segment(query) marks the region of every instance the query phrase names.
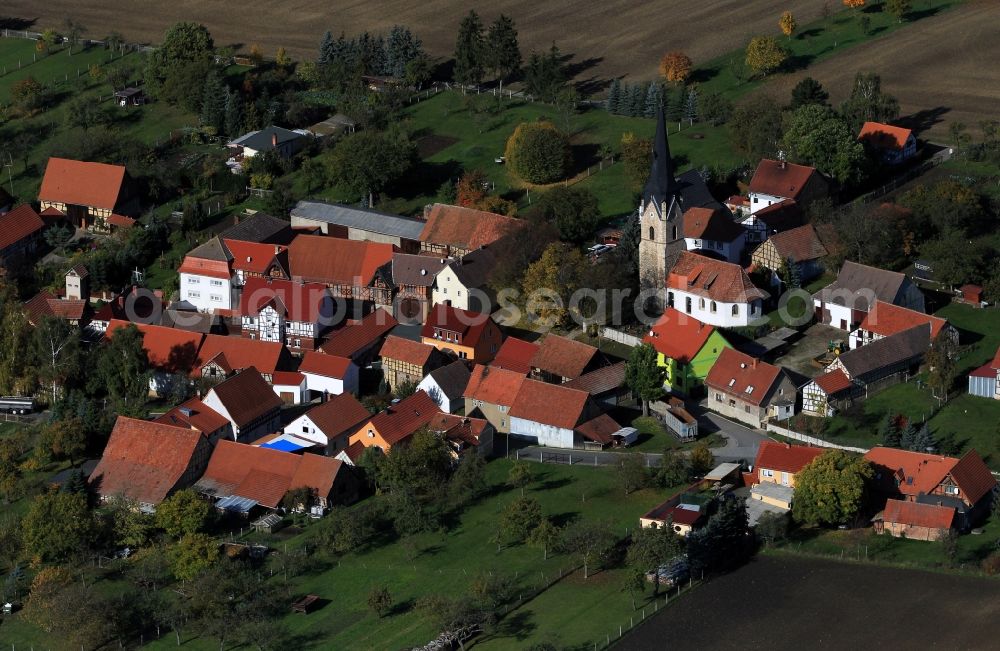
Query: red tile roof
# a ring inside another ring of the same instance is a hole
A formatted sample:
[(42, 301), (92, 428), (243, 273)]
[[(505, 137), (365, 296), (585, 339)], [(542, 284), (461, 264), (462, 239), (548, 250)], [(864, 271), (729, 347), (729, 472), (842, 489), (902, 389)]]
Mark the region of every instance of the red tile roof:
[(747, 274), (740, 265), (712, 259), (687, 251), (682, 251), (667, 278), (667, 284), (669, 288), (690, 293), (723, 303), (747, 303), (753, 300), (766, 298), (768, 293), (755, 287)]
[(861, 324), (860, 329), (887, 337), (921, 324), (930, 324), (930, 336), (933, 341), (944, 327), (948, 320), (878, 300), (867, 314)]
[(62, 299), (43, 289), (35, 296), (23, 305), (27, 317), (30, 323), (36, 325), (46, 316), (73, 321), (80, 321), (86, 313), (89, 307), (89, 302), (85, 300)]
[(779, 232), (800, 226), (803, 222), (804, 213), (799, 203), (792, 199), (785, 199), (761, 209), (754, 213), (753, 217), (766, 225), (769, 232)]
[(232, 255), (232, 269), (253, 273), (266, 274), (274, 262), (286, 272), (288, 271), (287, 252), (287, 247), (273, 244), (249, 242), (229, 239), (225, 239), (223, 242)]
[(532, 367), (560, 377), (572, 379), (579, 377), (599, 353), (598, 349), (587, 344), (549, 333), (541, 342), (531, 362)]
[(352, 463), (358, 463), (366, 448), (361, 441), (356, 441), (350, 445), (341, 453), (344, 454), (350, 459)]
[(507, 337), (501, 345), (490, 366), (496, 368), (501, 368), (525, 374), (529, 373), (531, 369), (531, 361), (539, 348), (538, 344), (513, 337)]
[(721, 210), (702, 207), (691, 207), (683, 215), (683, 229), (685, 238), (710, 240), (721, 242), (732, 242), (745, 232), (744, 228)]
[(190, 464), (203, 436), (201, 432), (185, 427), (180, 427), (119, 416), (100, 461), (89, 478), (100, 494), (106, 496), (122, 494), (143, 503), (158, 504), (169, 495), (170, 491), (179, 487), (179, 482)]
[(186, 255), (178, 269), (178, 273), (196, 275), (228, 280), (232, 278), (232, 273), (228, 262), (220, 260), (210, 260)]
[(853, 385), (851, 381), (842, 370), (837, 369), (830, 372), (825, 373), (815, 378), (814, 380), (819, 388), (828, 396), (833, 395), (851, 388)]
[(436, 203), (430, 209), (427, 215), (427, 221), (420, 236), (420, 241), (471, 250), (482, 246), (491, 244), (525, 225), (525, 222), (518, 219), (475, 209), (451, 205)]
[(224, 380), (210, 389), (208, 395), (214, 395), (226, 409), (232, 422), (238, 427), (243, 427), (272, 411), (280, 409), (283, 403), (257, 370), (252, 366)]
[(272, 386), (280, 385), (283, 386), (300, 386), (305, 379), (305, 377), (301, 372), (278, 371), (272, 372)]
[(351, 393), (344, 393), (339, 395), (329, 397), (327, 401), (312, 408), (305, 413), (320, 430), (329, 438), (334, 438), (345, 433), (354, 433), (360, 425), (370, 419), (371, 415), (357, 399)]
[(0, 216), (0, 251), (42, 230), (46, 226), (37, 212), (28, 204), (23, 204)]
[[(190, 373), (198, 368), (199, 355), (205, 335), (198, 333), (157, 325), (134, 324), (143, 335), (143, 346), (147, 353), (151, 366), (168, 373)], [(112, 319), (104, 336), (111, 339), (117, 329), (131, 325), (128, 321)]]
[(380, 351), (380, 356), (385, 359), (391, 359), (423, 368), (437, 350), (432, 346), (393, 335), (388, 335)]
[(112, 214), (106, 218), (107, 224), (123, 228), (130, 228), (134, 226), (136, 222), (135, 219), (125, 216), (117, 214)]
[(412, 395), (392, 405), (372, 418), (367, 424), (358, 429), (363, 431), (369, 427), (375, 428), (389, 446), (395, 445), (407, 438), (423, 427), (427, 426), (440, 411), (434, 400), (424, 390), (418, 390)]
[(936, 529), (947, 529), (952, 527), (955, 514), (955, 508), (941, 505), (926, 504), (901, 500), (888, 499), (881, 517), (884, 522)]
[(114, 209), (121, 193), (126, 171), (126, 167), (122, 166), (72, 160), (52, 157), (48, 161), (38, 196), (39, 200), (66, 204), (97, 207), (110, 210)]
[(828, 251), (819, 239), (814, 227), (810, 223), (806, 225), (794, 228), (772, 235), (769, 239), (780, 257), (785, 260), (790, 258), (796, 262), (803, 262), (815, 260), (827, 255)]
[(242, 291), (239, 310), (241, 315), (256, 317), (265, 306), (272, 304), (279, 313), (291, 321), (315, 324), (324, 316), (329, 320), (332, 316), (332, 307), (328, 307), (331, 313), (323, 315), (323, 305), (331, 305), (329, 289), (324, 285), (317, 283), (300, 283), (286, 280), (255, 277), (247, 277)]
[(727, 394), (736, 395), (746, 402), (760, 406), (768, 396), (774, 386), (783, 376), (781, 369), (772, 365), (730, 348), (725, 348), (705, 378), (706, 385)]
[(328, 340), (320, 347), (326, 354), (351, 357), (375, 343), (398, 325), (398, 321), (383, 308), (378, 308), (358, 322), (347, 323), (341, 328), (329, 336)]
[(350, 358), (318, 352), (310, 351), (304, 354), (300, 365), (298, 369), (300, 373), (307, 373), (332, 378), (342, 379), (346, 377), (349, 368), (352, 362)]
[(875, 122), (868, 121), (864, 123), (859, 134), (858, 139), (873, 147), (880, 149), (887, 149), (904, 150), (907, 141), (912, 134), (912, 130), (906, 128)]
[(575, 427), (575, 431), (585, 438), (603, 445), (607, 445), (613, 442), (613, 434), (619, 431), (622, 427), (612, 417), (606, 414), (601, 414), (590, 420), (580, 424)]
[(524, 380), (509, 410), (509, 416), (566, 429), (573, 429), (581, 422), (589, 397), (587, 392), (569, 388), (563, 386), (532, 380)]
[(438, 303), (431, 307), (421, 331), (421, 337), (428, 338), (435, 338), (435, 332), (439, 330), (459, 335), (458, 345), (475, 347), (483, 333), (492, 320), (489, 314), (459, 309), (445, 303)]
[(652, 327), (643, 339), (644, 343), (650, 343), (656, 350), (667, 358), (676, 360), (681, 363), (689, 363), (700, 351), (715, 330), (713, 326), (702, 323), (698, 319), (672, 308), (667, 307), (664, 313)]
[(299, 235), (292, 242), (288, 250), (290, 273), (294, 278), (309, 282), (319, 282), (331, 285), (360, 286), (370, 286), (377, 269), (391, 262), (393, 254), (393, 246), (389, 244), (349, 240), (323, 236)]
[(442, 412), (433, 417), (427, 426), (430, 431), (440, 434), (447, 440), (462, 443), (473, 446), (478, 446), (482, 435), (489, 426), (488, 420), (462, 416)]
[(211, 434), (229, 425), (229, 421), (223, 416), (206, 405), (199, 399), (193, 398), (170, 410), (157, 418), (154, 422), (181, 427), (188, 427), (196, 429), (206, 434)]
[(489, 404), (511, 406), (519, 393), (522, 385), (526, 380), (524, 374), (515, 371), (490, 366), (476, 365), (473, 370), (463, 396)]
[(794, 445), (764, 439), (760, 444), (754, 464), (755, 472), (759, 472), (761, 468), (794, 474), (800, 471), (817, 457), (828, 451), (824, 448)]
[(749, 187), (750, 192), (795, 199), (812, 176), (817, 173), (816, 168), (768, 159), (762, 159), (759, 164), (751, 181)]
[(963, 493), (970, 504), (975, 504), (996, 485), (996, 480), (980, 457), (974, 450), (970, 450), (960, 459), (937, 455), (926, 454), (891, 448), (875, 447), (863, 456), (870, 462), (884, 468), (897, 479), (899, 492), (904, 495), (913, 496), (931, 493), (949, 474)]
[(221, 353), (224, 357), (225, 361), (232, 370), (238, 370), (254, 367), (262, 373), (270, 374), (279, 368), (286, 353), (283, 344), (276, 342), (267, 342), (236, 337), (208, 334), (204, 338), (198, 357), (197, 367), (193, 373), (199, 377), (202, 367)]

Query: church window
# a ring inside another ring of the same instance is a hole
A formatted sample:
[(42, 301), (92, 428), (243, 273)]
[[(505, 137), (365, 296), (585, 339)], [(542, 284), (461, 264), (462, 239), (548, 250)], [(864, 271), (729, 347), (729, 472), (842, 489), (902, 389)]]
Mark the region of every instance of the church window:
[(672, 240), (676, 240), (677, 238), (677, 228), (678, 227), (674, 226), (672, 228)]
[(717, 305), (715, 301), (712, 301), (710, 307), (711, 312), (714, 313), (717, 311)]
[(691, 313), (692, 309), (692, 300), (690, 296), (685, 298), (685, 311), (689, 314)]
[(700, 298), (699, 301), (699, 309), (704, 310), (705, 306), (706, 303), (704, 298)]
[(735, 303), (732, 307), (732, 316), (738, 316), (739, 314), (739, 306)]
[(648, 239), (653, 240), (655, 239), (655, 236), (654, 229), (651, 225), (649, 228), (649, 235)]

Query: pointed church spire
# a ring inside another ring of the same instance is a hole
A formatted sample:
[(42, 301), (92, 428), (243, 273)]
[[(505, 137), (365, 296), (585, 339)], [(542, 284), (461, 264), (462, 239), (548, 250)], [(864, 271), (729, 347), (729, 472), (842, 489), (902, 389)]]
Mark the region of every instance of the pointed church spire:
[(679, 189), (674, 175), (675, 171), (669, 148), (664, 112), (662, 106), (657, 109), (657, 119), (656, 131), (653, 146), (651, 170), (643, 195), (643, 202), (653, 202), (659, 212), (662, 203), (669, 203), (670, 199), (677, 194)]

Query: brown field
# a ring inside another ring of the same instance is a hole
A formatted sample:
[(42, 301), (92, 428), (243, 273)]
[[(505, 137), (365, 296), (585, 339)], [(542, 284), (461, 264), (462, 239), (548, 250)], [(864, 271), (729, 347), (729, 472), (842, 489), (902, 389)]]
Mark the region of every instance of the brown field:
[(811, 76), (820, 81), (831, 93), (831, 99), (836, 105), (849, 94), (855, 72), (860, 69), (878, 72), (882, 75), (883, 88), (900, 99), (902, 115), (907, 117), (908, 126), (918, 129), (923, 137), (932, 136), (948, 143), (948, 125), (955, 121), (963, 122), (973, 131), (978, 131), (978, 121), (1000, 118), (1000, 42), (995, 33), (1000, 21), (1000, 3), (996, 0), (973, 0), (968, 3), (907, 28), (861, 45), (813, 65), (804, 72), (778, 77), (764, 90), (783, 100), (797, 81), (806, 76)]
[(685, 649), (798, 651), (804, 649), (949, 649), (976, 650), (996, 649), (1000, 628), (1000, 580), (783, 556), (761, 556), (743, 568), (696, 589), (628, 635), (615, 648), (634, 650)]
[(409, 25), (422, 39), (433, 56), (450, 57), (459, 20), (471, 6), (489, 23), (501, 12), (512, 16), (518, 25), (523, 51), (547, 49), (554, 40), (565, 54), (575, 54), (577, 79), (602, 78), (627, 74), (643, 80), (654, 77), (659, 57), (667, 50), (683, 49), (698, 63), (742, 45), (756, 33), (778, 33), (777, 21), (782, 10), (792, 9), (801, 25), (818, 17), (825, 0), (609, 0), (602, 2), (575, 2), (571, 0), (504, 0), (461, 2), (454, 0), (343, 0), (335, 3), (315, 0), (141, 0), (3, 0), (0, 16), (30, 21), (33, 31), (60, 27), (67, 16), (88, 26), (90, 38), (98, 38), (115, 29), (129, 39), (156, 43), (168, 26), (180, 20), (199, 21), (209, 27), (218, 45), (260, 43), (267, 55), (283, 45), (294, 57), (313, 57), (324, 30), (353, 34), (364, 30), (386, 31), (394, 24)]

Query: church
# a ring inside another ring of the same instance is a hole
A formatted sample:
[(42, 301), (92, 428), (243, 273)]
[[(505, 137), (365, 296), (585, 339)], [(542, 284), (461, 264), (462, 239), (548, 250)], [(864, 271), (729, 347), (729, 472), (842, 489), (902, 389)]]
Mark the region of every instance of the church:
[(666, 278), (682, 252), (686, 250), (695, 250), (710, 257), (738, 262), (742, 253), (745, 234), (728, 209), (714, 198), (699, 171), (693, 169), (679, 175), (675, 175), (675, 166), (670, 154), (665, 118), (662, 109), (658, 112), (650, 175), (643, 191), (639, 207), (640, 230), (639, 261), (640, 285), (643, 290), (657, 291), (659, 307), (666, 306)]

